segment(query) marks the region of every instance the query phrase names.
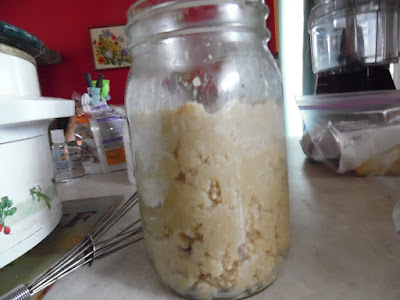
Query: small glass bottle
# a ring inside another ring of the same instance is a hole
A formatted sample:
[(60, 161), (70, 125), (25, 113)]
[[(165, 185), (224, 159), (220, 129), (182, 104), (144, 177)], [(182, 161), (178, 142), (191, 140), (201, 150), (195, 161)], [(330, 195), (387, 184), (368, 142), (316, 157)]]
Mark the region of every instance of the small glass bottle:
[(52, 146), (52, 151), (54, 171), (55, 181), (57, 182), (61, 182), (69, 180), (71, 176), (71, 166), (67, 146), (65, 140), (64, 132), (62, 129), (60, 129), (51, 131)]

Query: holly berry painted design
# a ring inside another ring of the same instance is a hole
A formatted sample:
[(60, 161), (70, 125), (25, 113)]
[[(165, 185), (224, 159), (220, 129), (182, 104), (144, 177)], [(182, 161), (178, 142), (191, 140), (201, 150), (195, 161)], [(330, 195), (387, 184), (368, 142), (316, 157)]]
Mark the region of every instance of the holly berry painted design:
[(13, 206), (13, 202), (6, 196), (1, 198), (0, 207), (0, 232), (2, 232), (2, 231), (7, 235), (11, 233), (11, 229), (10, 227), (5, 225), (5, 219), (12, 216), (17, 212), (17, 208)]

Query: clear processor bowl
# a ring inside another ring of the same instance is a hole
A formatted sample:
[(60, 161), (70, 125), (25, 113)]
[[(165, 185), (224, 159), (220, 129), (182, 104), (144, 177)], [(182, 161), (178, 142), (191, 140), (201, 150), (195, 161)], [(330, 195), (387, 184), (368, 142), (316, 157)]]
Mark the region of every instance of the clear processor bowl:
[(312, 64), (314, 73), (330, 70), (344, 68), (349, 69), (356, 69), (364, 66), (388, 64), (398, 62), (399, 56), (399, 1), (395, 0), (332, 0), (330, 1), (324, 1), (316, 5), (311, 11), (308, 22), (308, 26), (311, 42)]

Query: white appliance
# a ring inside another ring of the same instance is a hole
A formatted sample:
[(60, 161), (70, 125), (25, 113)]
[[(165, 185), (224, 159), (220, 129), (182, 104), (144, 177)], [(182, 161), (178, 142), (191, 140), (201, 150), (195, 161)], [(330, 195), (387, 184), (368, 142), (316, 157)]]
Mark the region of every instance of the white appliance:
[(61, 217), (61, 205), (53, 181), (53, 171), (52, 158), (48, 136), (48, 127), (53, 118), (69, 117), (74, 115), (74, 102), (69, 100), (41, 97), (35, 61), (31, 56), (20, 50), (0, 43), (0, 207), (0, 269), (31, 249), (44, 239), (57, 225)]

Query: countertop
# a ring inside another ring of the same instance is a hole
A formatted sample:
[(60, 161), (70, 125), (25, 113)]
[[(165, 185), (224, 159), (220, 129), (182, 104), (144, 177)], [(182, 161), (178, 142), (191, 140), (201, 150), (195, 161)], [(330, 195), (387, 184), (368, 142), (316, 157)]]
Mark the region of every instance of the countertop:
[[(276, 282), (267, 289), (250, 299), (292, 300), (297, 299), (321, 299), (400, 300), (400, 240), (396, 235), (392, 218), (392, 210), (395, 204), (400, 198), (400, 178), (388, 177), (361, 177), (339, 176), (326, 168), (307, 161), (299, 146), (298, 139), (293, 138), (288, 140), (288, 158), (291, 216), (291, 248), (286, 262)], [(44, 300), (83, 299), (181, 299), (162, 285), (147, 260), (143, 243), (139, 242), (97, 262), (91, 267), (84, 267), (56, 283), (45, 296)], [(122, 171), (104, 175), (96, 175), (66, 183), (59, 184), (57, 188), (62, 200), (67, 200), (108, 195), (123, 194), (127, 197), (135, 191), (135, 187), (129, 183), (126, 171)]]

